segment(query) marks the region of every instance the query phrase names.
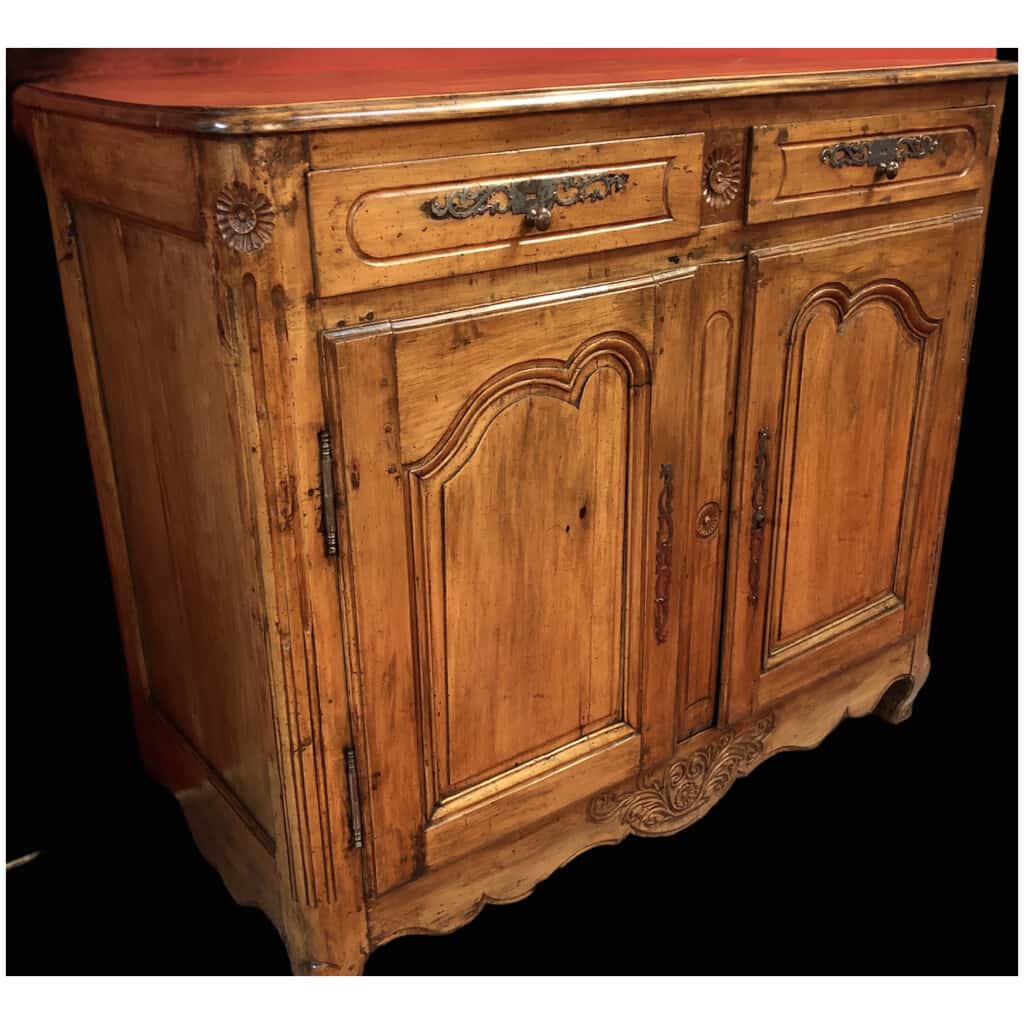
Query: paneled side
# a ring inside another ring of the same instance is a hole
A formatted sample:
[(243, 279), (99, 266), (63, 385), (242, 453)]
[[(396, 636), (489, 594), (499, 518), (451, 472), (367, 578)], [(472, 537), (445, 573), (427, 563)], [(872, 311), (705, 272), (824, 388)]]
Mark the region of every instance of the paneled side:
[(38, 137), (45, 148), (48, 169), (66, 193), (97, 205), (140, 217), (199, 236), (201, 222), (197, 192), (194, 187), (195, 169), (191, 141), (184, 135), (155, 133), (71, 118), (44, 115), (37, 129)]
[(230, 354), (221, 347), (206, 252), (201, 244), (80, 203), (73, 210), (91, 318), (93, 337), (121, 505), (152, 701), (207, 764), (217, 784), (245, 809), (253, 826), (269, 845), (275, 822), (266, 680), (268, 670), (251, 501), (239, 469), (240, 435), (229, 379)]

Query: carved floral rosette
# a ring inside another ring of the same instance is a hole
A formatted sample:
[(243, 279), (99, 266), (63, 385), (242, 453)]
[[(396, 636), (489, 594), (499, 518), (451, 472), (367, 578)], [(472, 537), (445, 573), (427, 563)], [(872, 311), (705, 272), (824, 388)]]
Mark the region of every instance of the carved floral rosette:
[(705, 747), (642, 778), (638, 788), (625, 793), (603, 793), (592, 800), (588, 808), (591, 820), (602, 822), (616, 818), (636, 834), (652, 836), (678, 831), (697, 819), (724, 794), (736, 779), (749, 773), (764, 757), (764, 741), (775, 727), (775, 714), (769, 712), (743, 727), (724, 731)]
[(714, 209), (721, 209), (733, 203), (739, 194), (742, 181), (742, 169), (739, 153), (731, 147), (724, 147), (711, 150), (704, 163), (702, 179), (702, 192), (705, 202)]
[(237, 252), (246, 253), (259, 251), (269, 242), (273, 234), (275, 215), (269, 198), (255, 189), (236, 181), (221, 190), (216, 199), (216, 223), (221, 237), (228, 246)]

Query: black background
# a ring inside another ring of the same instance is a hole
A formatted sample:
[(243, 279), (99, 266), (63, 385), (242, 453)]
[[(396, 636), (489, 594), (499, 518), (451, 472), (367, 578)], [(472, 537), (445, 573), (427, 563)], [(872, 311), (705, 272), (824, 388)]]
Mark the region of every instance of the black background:
[[(635, 838), (587, 853), (542, 882), (527, 901), (491, 908), (449, 937), (403, 937), (372, 954), (367, 974), (1015, 974), (1016, 968), (1017, 872), (1016, 491), (1017, 81), (1009, 79), (972, 356), (930, 645), (933, 669), (909, 722), (893, 728), (872, 717), (845, 722), (815, 751), (776, 755), (739, 783), (711, 814), (676, 837), (648, 841)], [(289, 971), (283, 944), (262, 912), (235, 906), (215, 872), (199, 856), (175, 800), (142, 772), (132, 729), (125, 671), (42, 190), (31, 154), (8, 128), (7, 520), (7, 859), (41, 849), (39, 858), (7, 875), (7, 968), (9, 974), (280, 974)]]

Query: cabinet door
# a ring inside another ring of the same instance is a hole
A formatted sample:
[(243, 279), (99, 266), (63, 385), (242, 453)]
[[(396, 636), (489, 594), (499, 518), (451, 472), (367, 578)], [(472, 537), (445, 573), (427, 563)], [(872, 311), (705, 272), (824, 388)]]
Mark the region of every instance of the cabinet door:
[[(690, 365), (695, 272), (691, 270), (327, 335), (324, 346), (329, 410), (343, 492), (341, 522), (344, 592), (351, 627), (350, 676), (356, 694), (372, 886), (378, 892), (525, 826), (670, 754), (675, 740), (682, 550), (688, 544), (681, 518), (694, 522), (679, 375)], [(715, 344), (732, 344), (715, 328)]]
[(732, 572), (725, 638), (727, 718), (732, 721), (924, 628), (953, 450), (966, 352), (968, 309), (976, 268), (978, 219), (924, 223), (853, 238), (759, 253), (751, 256), (746, 315), (748, 332), (741, 389), (742, 423), (737, 445)]

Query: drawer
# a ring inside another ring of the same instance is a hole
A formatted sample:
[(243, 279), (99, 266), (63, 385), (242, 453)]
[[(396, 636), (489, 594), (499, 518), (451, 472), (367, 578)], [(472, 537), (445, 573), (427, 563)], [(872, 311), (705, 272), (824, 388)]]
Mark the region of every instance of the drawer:
[(309, 172), (309, 196), (319, 294), (327, 296), (567, 257), (697, 234), (700, 222), (700, 173), (704, 136), (702, 132), (627, 140)]
[(756, 223), (911, 200), (977, 189), (985, 184), (995, 108), (981, 107), (754, 127), (752, 135), (748, 222)]

